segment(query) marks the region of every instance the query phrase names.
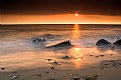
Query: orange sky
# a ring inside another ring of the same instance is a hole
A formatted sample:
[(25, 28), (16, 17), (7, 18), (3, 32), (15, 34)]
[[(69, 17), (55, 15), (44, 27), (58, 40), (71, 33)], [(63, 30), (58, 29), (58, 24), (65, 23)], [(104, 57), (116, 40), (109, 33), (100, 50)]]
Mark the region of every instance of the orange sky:
[(115, 16), (99, 15), (80, 15), (76, 16), (73, 14), (68, 14), (52, 15), (4, 15), (4, 13), (1, 17), (1, 24), (121, 24), (121, 16)]

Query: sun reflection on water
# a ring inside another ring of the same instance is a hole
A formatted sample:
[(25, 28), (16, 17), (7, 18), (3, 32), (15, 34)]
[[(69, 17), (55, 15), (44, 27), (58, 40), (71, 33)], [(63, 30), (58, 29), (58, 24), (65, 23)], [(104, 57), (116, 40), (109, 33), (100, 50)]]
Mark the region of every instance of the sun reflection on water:
[(75, 24), (73, 28), (72, 37), (72, 38), (76, 39), (80, 38), (80, 25), (79, 24)]
[(72, 60), (72, 61), (76, 68), (77, 66), (77, 68), (81, 67), (82, 64), (81, 63), (82, 59), (83, 61), (83, 56), (81, 52), (81, 48), (79, 47), (75, 47), (71, 49), (70, 50), (71, 55), (75, 58)]

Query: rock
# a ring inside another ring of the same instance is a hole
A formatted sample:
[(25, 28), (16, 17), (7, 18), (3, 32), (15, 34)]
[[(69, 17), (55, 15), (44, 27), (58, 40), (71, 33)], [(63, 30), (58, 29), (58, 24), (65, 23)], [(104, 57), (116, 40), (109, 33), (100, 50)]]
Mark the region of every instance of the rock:
[(121, 46), (121, 39), (119, 40), (118, 40), (112, 44), (119, 46), (117, 45)]
[(32, 42), (35, 43), (45, 42), (47, 40), (43, 38), (34, 37), (36, 38), (32, 38)]
[(55, 61), (53, 63), (54, 65), (58, 65), (59, 63)]
[(69, 40), (67, 41), (65, 41), (51, 46), (47, 46), (46, 48), (50, 48), (63, 47), (68, 46), (72, 46), (71, 43), (71, 41)]
[(40, 74), (36, 74), (36, 76), (43, 76)]
[(86, 76), (84, 80), (97, 80), (98, 76), (96, 75), (88, 75), (87, 78)]
[(52, 70), (56, 69), (54, 68), (56, 67), (51, 67)]
[(111, 43), (104, 39), (100, 39), (102, 40), (97, 41), (96, 45), (99, 47), (111, 47), (113, 45)]
[(67, 56), (63, 56), (62, 59), (70, 59), (72, 57), (65, 55)]
[(5, 70), (5, 68), (1, 68), (1, 70)]
[(80, 78), (72, 78), (72, 80), (80, 80)]
[(92, 56), (94, 55), (90, 55), (88, 56)]
[(118, 39), (117, 41), (113, 43), (114, 48), (117, 49), (121, 49), (121, 39)]
[(15, 79), (20, 77), (20, 75), (14, 75), (14, 77), (13, 75), (11, 79)]
[(51, 41), (60, 39), (61, 36), (58, 35), (46, 34), (45, 35), (33, 37), (32, 40), (33, 43), (39, 43)]
[(48, 59), (46, 60), (51, 61), (53, 59)]
[(98, 55), (102, 57), (105, 55)]
[(116, 41), (121, 40), (121, 38), (117, 37), (116, 36)]
[(58, 35), (46, 34), (39, 37), (44, 38), (47, 40), (51, 41), (56, 40), (60, 40), (62, 38), (60, 37), (62, 36)]
[(49, 38), (53, 38), (55, 36), (51, 34), (46, 34), (41, 36), (42, 37)]
[(49, 64), (56, 65), (61, 65), (59, 62), (55, 61)]

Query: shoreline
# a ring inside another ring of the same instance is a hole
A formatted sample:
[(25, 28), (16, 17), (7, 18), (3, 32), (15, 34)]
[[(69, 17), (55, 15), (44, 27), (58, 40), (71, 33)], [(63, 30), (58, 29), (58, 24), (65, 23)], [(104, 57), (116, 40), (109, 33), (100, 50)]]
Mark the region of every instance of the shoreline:
[[(19, 70), (7, 72), (0, 72), (0, 73), (2, 80), (73, 80), (73, 78), (81, 78), (78, 80), (85, 80), (85, 78), (87, 78), (91, 76), (93, 78), (95, 77), (93, 76), (96, 76), (95, 79), (89, 79), (90, 80), (120, 80), (121, 66), (121, 60), (105, 60), (101, 62), (107, 67), (104, 67), (102, 70), (101, 66), (98, 67), (84, 68), (76, 70), (61, 70), (54, 68), (56, 69), (51, 69), (51, 67), (45, 67), (34, 69), (29, 69)], [(114, 63), (115, 61), (116, 65), (112, 65), (112, 63)], [(110, 66), (111, 65), (113, 66)]]

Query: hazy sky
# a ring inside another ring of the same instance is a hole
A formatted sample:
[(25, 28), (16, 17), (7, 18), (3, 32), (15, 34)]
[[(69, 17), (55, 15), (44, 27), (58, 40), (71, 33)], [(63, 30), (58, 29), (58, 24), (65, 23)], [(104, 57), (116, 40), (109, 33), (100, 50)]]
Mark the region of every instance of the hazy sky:
[[(2, 4), (1, 15), (1, 23), (4, 24), (41, 24), (77, 24), (75, 23), (86, 24), (121, 24), (121, 0), (3, 0), (1, 4)], [(77, 10), (79, 14), (79, 16), (76, 16), (74, 15)]]

